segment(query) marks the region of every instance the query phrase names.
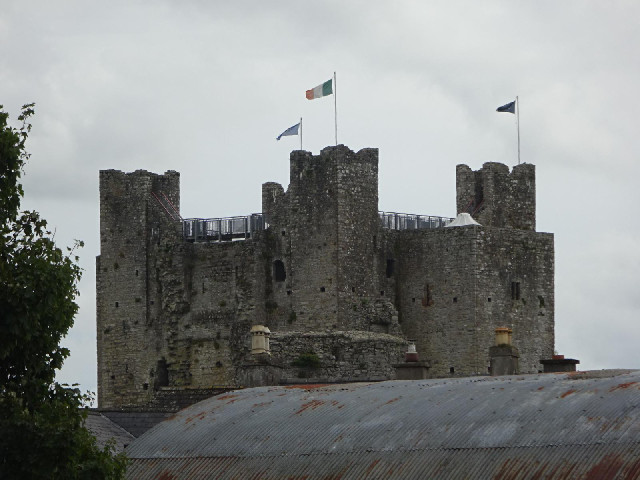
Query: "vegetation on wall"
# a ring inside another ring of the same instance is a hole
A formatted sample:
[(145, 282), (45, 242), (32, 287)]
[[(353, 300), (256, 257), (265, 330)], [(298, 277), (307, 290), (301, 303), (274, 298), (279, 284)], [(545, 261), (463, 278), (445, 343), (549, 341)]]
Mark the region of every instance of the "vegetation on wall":
[(307, 368), (311, 368), (313, 369), (318, 368), (322, 365), (320, 359), (317, 354), (311, 352), (307, 352), (309, 353), (304, 353), (300, 355), (297, 359), (292, 362), (292, 366), (296, 367)]

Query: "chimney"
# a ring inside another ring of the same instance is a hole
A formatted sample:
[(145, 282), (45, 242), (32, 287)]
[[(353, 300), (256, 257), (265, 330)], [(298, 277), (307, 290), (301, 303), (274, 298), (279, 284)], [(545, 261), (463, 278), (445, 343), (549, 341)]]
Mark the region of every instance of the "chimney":
[(490, 372), (491, 376), (513, 375), (518, 373), (518, 362), (519, 354), (517, 348), (512, 345), (512, 329), (505, 327), (499, 327), (495, 329), (495, 345), (489, 348), (490, 366)]
[(576, 372), (576, 365), (580, 363), (580, 361), (575, 359), (565, 359), (564, 355), (559, 355), (555, 354), (557, 355), (553, 355), (551, 359), (545, 359), (539, 360), (543, 366), (543, 372), (546, 373), (569, 372)]
[(271, 332), (266, 326), (260, 325), (253, 325), (250, 331), (251, 335), (251, 351), (252, 355), (261, 355), (265, 354), (270, 355), (269, 338)]
[(499, 327), (495, 329), (495, 346), (504, 345), (511, 345), (512, 334), (512, 330), (507, 327)]
[(405, 362), (403, 363), (393, 365), (396, 371), (396, 378), (399, 380), (419, 380), (428, 378), (428, 370), (430, 366), (428, 362), (420, 362), (416, 347), (414, 342), (410, 340), (407, 345), (407, 350), (405, 353)]
[(405, 354), (405, 362), (418, 362), (419, 358), (418, 354), (416, 350), (415, 344), (413, 341), (409, 341), (407, 348), (407, 352)]

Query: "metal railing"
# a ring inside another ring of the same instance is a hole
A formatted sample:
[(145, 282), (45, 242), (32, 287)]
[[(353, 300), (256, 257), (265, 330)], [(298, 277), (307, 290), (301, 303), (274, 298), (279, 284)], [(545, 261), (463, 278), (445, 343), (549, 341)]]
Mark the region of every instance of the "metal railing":
[(440, 228), (445, 226), (454, 220), (453, 218), (434, 216), (408, 214), (391, 212), (378, 212), (384, 228), (395, 230), (424, 229)]
[[(267, 229), (269, 225), (262, 213), (257, 213), (245, 216), (221, 218), (192, 218), (183, 220), (183, 236), (185, 240), (193, 242), (225, 242), (252, 238), (254, 232)], [(455, 219), (454, 218), (387, 212), (378, 212), (383, 228), (395, 230), (423, 229), (442, 228)]]
[(269, 228), (262, 213), (251, 214), (251, 215), (235, 217), (202, 219), (202, 218), (183, 219), (183, 236), (185, 240), (197, 242), (224, 242), (251, 238), (254, 232)]

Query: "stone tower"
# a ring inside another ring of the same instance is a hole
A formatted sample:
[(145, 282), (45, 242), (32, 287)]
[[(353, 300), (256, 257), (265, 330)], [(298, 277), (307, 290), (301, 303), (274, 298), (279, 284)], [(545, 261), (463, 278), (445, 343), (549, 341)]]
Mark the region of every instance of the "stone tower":
[(156, 368), (156, 355), (151, 352), (159, 338), (149, 334), (149, 326), (153, 324), (156, 298), (151, 294), (150, 283), (154, 282), (156, 274), (155, 268), (150, 267), (150, 259), (160, 244), (172, 244), (181, 240), (180, 224), (176, 215), (180, 205), (179, 173), (172, 171), (159, 175), (140, 170), (127, 174), (113, 170), (100, 171), (100, 223), (101, 253), (96, 262), (98, 373), (98, 402), (107, 406), (113, 398), (126, 397), (127, 401), (144, 403), (152, 396), (148, 372)]
[(514, 344), (520, 352), (520, 369), (522, 373), (533, 373), (540, 370), (539, 359), (552, 356), (554, 340), (554, 235), (535, 231), (535, 166), (528, 164), (516, 165), (510, 173), (508, 166), (497, 163), (485, 163), (479, 171), (473, 171), (466, 165), (457, 165), (457, 212), (469, 212), (482, 225), (400, 233), (394, 245), (398, 254), (397, 304), (403, 332), (414, 339), (421, 355), (432, 360), (431, 374), (435, 376), (487, 374), (488, 365), (488, 349), (492, 345), (494, 328), (506, 326), (513, 330)]
[(314, 330), (369, 330), (369, 324), (363, 315), (354, 314), (354, 304), (361, 304), (365, 298), (372, 303), (378, 289), (376, 244), (379, 227), (377, 182), (378, 166), (378, 149), (364, 149), (356, 153), (341, 145), (325, 148), (317, 157), (303, 151), (292, 151), (290, 165), (290, 183), (286, 195), (279, 184), (269, 183), (263, 185), (263, 210), (273, 234), (273, 276), (276, 280), (272, 295), (274, 302), (279, 305), (289, 305), (296, 318), (295, 328)]
[(531, 230), (535, 231), (536, 226), (535, 215), (536, 210), (535, 187), (535, 165), (525, 163), (515, 166), (511, 173), (506, 165), (492, 162), (488, 162), (483, 165), (482, 169), (474, 172), (467, 165), (458, 165), (456, 172), (456, 185), (457, 213), (469, 213), (481, 224), (485, 226)]

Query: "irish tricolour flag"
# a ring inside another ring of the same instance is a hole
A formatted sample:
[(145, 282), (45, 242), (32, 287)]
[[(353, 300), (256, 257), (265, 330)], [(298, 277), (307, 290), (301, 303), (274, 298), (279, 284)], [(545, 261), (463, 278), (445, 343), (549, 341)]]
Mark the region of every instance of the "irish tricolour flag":
[(332, 82), (332, 78), (322, 84), (317, 86), (314, 88), (306, 91), (306, 98), (310, 100), (333, 94)]

